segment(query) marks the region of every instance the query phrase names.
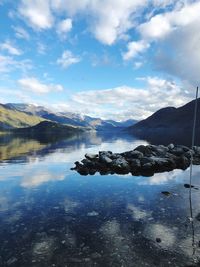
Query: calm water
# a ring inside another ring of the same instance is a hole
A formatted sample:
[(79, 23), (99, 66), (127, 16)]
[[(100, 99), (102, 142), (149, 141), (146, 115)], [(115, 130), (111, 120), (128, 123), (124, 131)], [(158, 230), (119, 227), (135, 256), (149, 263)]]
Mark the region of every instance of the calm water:
[[(70, 170), (75, 160), (81, 160), (86, 152), (97, 152), (101, 150), (111, 150), (116, 153), (132, 149), (140, 144), (147, 144), (147, 142), (129, 137), (98, 136), (93, 134), (54, 143), (41, 143), (35, 140), (26, 140), (1, 137), (0, 144), (0, 266), (23, 267), (70, 267), (111, 266), (115, 267), (150, 266), (197, 266), (200, 258), (200, 190), (192, 190), (192, 204), (194, 219), (191, 223), (190, 214), (189, 191), (184, 187), (184, 183), (188, 183), (189, 171), (176, 170), (168, 173), (157, 174), (151, 177), (134, 177), (130, 175), (122, 176), (118, 175), (102, 176), (98, 175), (84, 177)], [(200, 166), (194, 166), (193, 184), (200, 187)], [(161, 191), (168, 191), (172, 193), (169, 197), (163, 195)]]

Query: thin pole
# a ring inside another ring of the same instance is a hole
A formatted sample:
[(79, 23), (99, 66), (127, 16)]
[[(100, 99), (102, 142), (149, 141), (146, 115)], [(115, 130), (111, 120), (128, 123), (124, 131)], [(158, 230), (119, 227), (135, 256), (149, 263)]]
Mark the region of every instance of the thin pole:
[[(191, 193), (192, 177), (192, 172), (193, 156), (193, 149), (195, 142), (195, 134), (196, 124), (197, 112), (198, 96), (198, 88), (197, 86), (196, 93), (195, 103), (194, 114), (193, 128), (192, 135), (192, 142), (191, 147), (192, 151), (191, 152), (190, 167), (190, 191), (189, 189), (190, 195), (190, 201), (192, 201), (191, 198)], [(191, 218), (193, 218), (192, 209), (191, 210)]]
[(192, 240), (193, 254), (194, 257), (196, 249), (195, 246), (195, 234), (193, 218), (192, 200), (192, 192), (191, 187), (192, 183), (192, 179), (193, 161), (193, 148), (195, 144), (195, 133), (196, 125), (197, 113), (198, 95), (198, 88), (197, 86), (196, 93), (195, 103), (194, 114), (193, 128), (192, 135), (191, 153), (190, 166), (190, 181), (189, 196), (190, 210), (190, 214), (192, 229)]

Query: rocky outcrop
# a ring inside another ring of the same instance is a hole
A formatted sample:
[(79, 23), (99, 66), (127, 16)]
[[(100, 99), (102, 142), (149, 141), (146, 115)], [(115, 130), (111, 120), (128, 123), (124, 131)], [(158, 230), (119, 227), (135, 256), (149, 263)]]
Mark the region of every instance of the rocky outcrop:
[(84, 159), (80, 162), (75, 162), (75, 167), (71, 170), (75, 170), (82, 175), (93, 175), (97, 172), (103, 175), (108, 174), (126, 174), (130, 173), (135, 176), (136, 175), (150, 176), (157, 172), (161, 172), (170, 171), (174, 169), (181, 169), (185, 170), (190, 166), (191, 160), (194, 165), (200, 165), (200, 147), (195, 146), (191, 149), (185, 146), (181, 145), (175, 145), (171, 144), (167, 146), (159, 145), (158, 146), (152, 145), (146, 145), (148, 146), (141, 145), (137, 147), (133, 150), (121, 153), (113, 153), (110, 151), (101, 151), (97, 154), (86, 154)]

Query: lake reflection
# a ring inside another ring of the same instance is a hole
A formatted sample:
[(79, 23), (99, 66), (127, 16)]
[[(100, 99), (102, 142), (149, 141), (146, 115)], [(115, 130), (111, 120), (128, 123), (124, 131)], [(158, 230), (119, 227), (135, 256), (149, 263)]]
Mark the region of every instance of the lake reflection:
[[(97, 175), (84, 177), (70, 170), (75, 160), (81, 160), (86, 152), (97, 152), (101, 150), (110, 150), (114, 152), (120, 152), (132, 149), (140, 144), (147, 144), (147, 141), (137, 140), (129, 136), (108, 136), (91, 133), (86, 135), (78, 136), (52, 143), (30, 140), (14, 139), (10, 137), (4, 137), (0, 141), (0, 266), (32, 267), (111, 266), (140, 266), (198, 266), (200, 251), (199, 245), (200, 237), (200, 191), (193, 189), (192, 201), (194, 218), (193, 225), (190, 218), (189, 191), (183, 185), (189, 181), (189, 170), (185, 171), (175, 170), (168, 173), (155, 174), (151, 177), (134, 177), (130, 175), (115, 175), (103, 176)], [(199, 176), (200, 171), (198, 166), (194, 166), (193, 185), (200, 186)], [(161, 191), (169, 191), (172, 195), (164, 196)]]

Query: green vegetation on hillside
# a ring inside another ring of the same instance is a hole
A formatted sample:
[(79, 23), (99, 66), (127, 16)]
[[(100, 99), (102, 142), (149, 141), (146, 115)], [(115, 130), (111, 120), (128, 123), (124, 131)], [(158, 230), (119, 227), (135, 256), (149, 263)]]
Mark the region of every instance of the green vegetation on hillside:
[(37, 124), (44, 120), (44, 119), (39, 117), (27, 114), (26, 113), (15, 110), (10, 110), (12, 109), (7, 108), (3, 105), (0, 105), (0, 128), (3, 129), (18, 128), (32, 126)]
[(0, 161), (3, 160), (7, 160), (12, 158), (21, 156), (34, 151), (42, 150), (47, 145), (41, 144), (38, 141), (30, 139), (31, 140), (27, 139), (28, 140), (17, 138), (8, 138), (8, 142), (2, 143), (1, 142), (0, 151)]

